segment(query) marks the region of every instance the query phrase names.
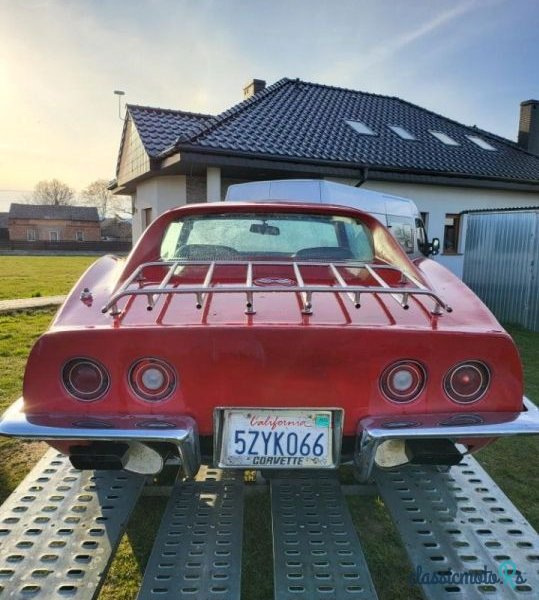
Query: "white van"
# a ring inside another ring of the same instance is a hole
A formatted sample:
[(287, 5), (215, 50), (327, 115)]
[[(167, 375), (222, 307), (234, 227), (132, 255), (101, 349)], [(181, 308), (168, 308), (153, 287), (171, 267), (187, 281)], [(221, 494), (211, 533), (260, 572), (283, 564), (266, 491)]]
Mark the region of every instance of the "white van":
[(439, 240), (435, 239), (429, 245), (421, 216), (413, 200), (401, 197), (323, 180), (292, 179), (288, 180), (260, 181), (231, 185), (228, 189), (225, 200), (238, 202), (269, 201), (304, 202), (345, 206), (360, 209), (372, 215), (389, 228), (393, 235), (408, 254), (422, 254), (426, 256), (438, 253)]

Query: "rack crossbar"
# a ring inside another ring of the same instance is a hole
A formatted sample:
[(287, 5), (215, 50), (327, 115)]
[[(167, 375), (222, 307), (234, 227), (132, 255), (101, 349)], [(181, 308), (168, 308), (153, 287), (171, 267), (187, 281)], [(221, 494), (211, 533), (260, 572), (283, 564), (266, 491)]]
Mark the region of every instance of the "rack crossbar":
[[(178, 260), (146, 263), (138, 267), (121, 288), (114, 293), (102, 310), (103, 313), (110, 311), (113, 316), (120, 314), (118, 303), (122, 298), (143, 295), (148, 296), (149, 310), (160, 295), (191, 294), (196, 295), (196, 307), (200, 309), (208, 294), (221, 293), (241, 293), (246, 295), (246, 314), (254, 314), (254, 293), (280, 293), (287, 292), (300, 294), (303, 314), (312, 314), (312, 294), (317, 293), (345, 293), (355, 306), (359, 308), (361, 294), (390, 294), (403, 309), (407, 309), (409, 296), (423, 296), (431, 298), (435, 304), (434, 314), (439, 314), (442, 309), (448, 312), (452, 310), (436, 293), (417, 282), (397, 268), (386, 265), (373, 265), (360, 262), (339, 264), (339, 267), (366, 269), (379, 285), (378, 286), (348, 285), (335, 264), (326, 262), (236, 261), (186, 261)], [(254, 267), (259, 266), (286, 266), (293, 269), (297, 285), (293, 286), (272, 285), (268, 286), (258, 286), (253, 281)], [(215, 267), (219, 265), (246, 267), (246, 275), (245, 284), (212, 285)], [(177, 269), (196, 265), (207, 266), (205, 277), (201, 284), (177, 285), (173, 287), (168, 285)], [(139, 278), (144, 269), (153, 266), (169, 267), (168, 273), (158, 285), (134, 288), (128, 287)], [(329, 269), (335, 281), (325, 285), (305, 283), (300, 267), (323, 266)], [(375, 271), (389, 269), (398, 271), (416, 287), (392, 287)]]
[[(214, 270), (215, 266), (213, 262), (209, 264), (207, 272), (203, 283), (203, 287), (207, 289), (210, 288)], [(197, 294), (197, 306), (196, 304), (197, 309), (201, 309), (207, 294), (202, 294)]]
[(307, 287), (304, 282), (300, 269), (299, 264), (294, 262), (293, 265), (294, 274), (299, 288), (306, 291), (300, 291), (303, 306), (302, 310), (303, 314), (312, 314), (312, 293)]
[[(350, 287), (348, 285), (338, 270), (336, 266), (332, 263), (330, 263), (329, 267), (335, 279), (342, 288), (347, 289)], [(347, 291), (346, 293), (349, 298), (352, 302), (356, 308), (360, 308), (360, 292), (354, 292)]]
[[(366, 265), (365, 267), (369, 274), (383, 287), (388, 289), (392, 289), (383, 278), (378, 275), (370, 265)], [(404, 292), (401, 294), (391, 293), (391, 295), (399, 304), (402, 308), (406, 310), (409, 308), (408, 303), (408, 294), (405, 295)], [(401, 270), (401, 278), (406, 276)]]

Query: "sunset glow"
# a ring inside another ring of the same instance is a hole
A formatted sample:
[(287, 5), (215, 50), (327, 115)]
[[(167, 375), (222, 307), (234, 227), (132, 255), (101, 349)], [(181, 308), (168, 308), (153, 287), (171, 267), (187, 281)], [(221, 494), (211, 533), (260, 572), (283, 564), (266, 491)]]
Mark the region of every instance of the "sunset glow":
[(0, 0), (0, 200), (31, 189), (39, 180), (57, 178), (79, 190), (95, 179), (113, 177), (122, 124), (118, 116), (118, 99), (113, 90), (124, 90), (126, 102), (216, 114), (241, 100), (244, 82), (256, 76), (271, 83), (285, 76), (400, 97), (467, 124), (473, 124), (512, 139), (516, 138), (519, 102), (539, 95), (533, 74), (539, 49), (536, 33), (539, 22), (539, 4), (532, 2), (513, 3), (495, 0), (432, 2), (425, 0), (401, 2), (344, 0), (335, 4), (314, 0), (264, 2), (241, 0), (218, 1), (157, 0), (122, 2), (109, 0), (81, 2)]

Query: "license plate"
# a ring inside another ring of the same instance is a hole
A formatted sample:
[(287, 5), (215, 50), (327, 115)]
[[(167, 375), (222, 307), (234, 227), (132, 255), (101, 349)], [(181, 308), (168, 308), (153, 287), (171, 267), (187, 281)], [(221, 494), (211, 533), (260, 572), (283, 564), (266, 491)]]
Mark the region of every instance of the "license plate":
[(320, 468), (334, 466), (333, 445), (333, 435), (334, 427), (332, 410), (244, 409), (225, 409), (221, 447), (220, 462), (222, 466), (250, 468)]

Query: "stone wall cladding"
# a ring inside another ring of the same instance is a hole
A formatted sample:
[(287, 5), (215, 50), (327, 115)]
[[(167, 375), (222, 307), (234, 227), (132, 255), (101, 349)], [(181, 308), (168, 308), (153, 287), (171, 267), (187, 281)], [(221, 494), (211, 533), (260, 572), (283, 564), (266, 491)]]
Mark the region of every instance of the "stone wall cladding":
[(207, 201), (207, 193), (206, 176), (186, 176), (186, 192), (187, 204), (196, 203), (202, 203)]
[[(207, 202), (207, 182), (205, 176), (187, 176), (186, 181), (186, 188), (187, 202), (188, 204), (195, 203), (200, 203)], [(224, 201), (228, 187), (233, 184), (244, 183), (250, 181), (249, 179), (227, 178), (221, 178), (221, 201)]]

